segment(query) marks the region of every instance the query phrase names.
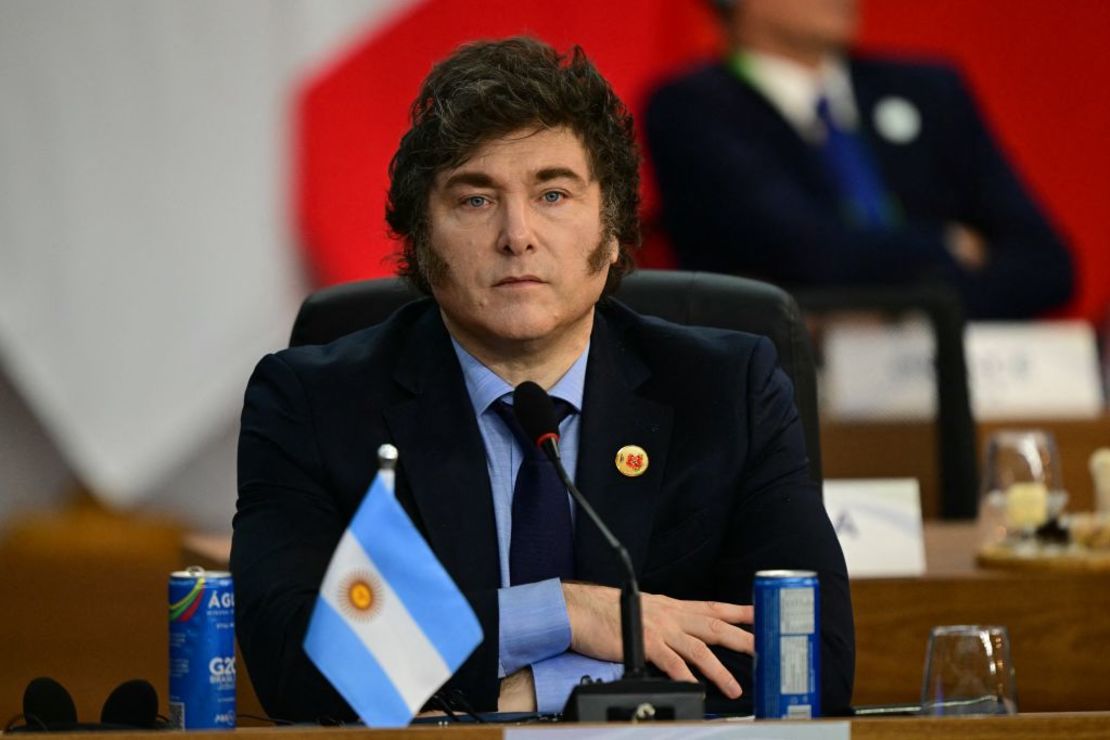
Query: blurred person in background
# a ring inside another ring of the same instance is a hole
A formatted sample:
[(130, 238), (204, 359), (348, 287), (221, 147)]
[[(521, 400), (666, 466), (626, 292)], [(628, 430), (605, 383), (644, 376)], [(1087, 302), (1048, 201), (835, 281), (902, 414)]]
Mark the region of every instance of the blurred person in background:
[(664, 222), (682, 268), (757, 276), (794, 287), (864, 286), (943, 281), (956, 289), (970, 318), (1028, 318), (1063, 305), (1073, 293), (1073, 264), (1066, 246), (1005, 159), (959, 75), (946, 66), (854, 56), (849, 50), (857, 28), (858, 10), (855, 0), (714, 0), (730, 46), (726, 60), (696, 70), (660, 88), (650, 100), (646, 118), (647, 140), (661, 191)]

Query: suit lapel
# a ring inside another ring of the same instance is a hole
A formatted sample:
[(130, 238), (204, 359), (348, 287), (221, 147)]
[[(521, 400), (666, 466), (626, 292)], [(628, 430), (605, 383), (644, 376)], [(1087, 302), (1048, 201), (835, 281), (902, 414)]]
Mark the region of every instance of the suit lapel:
[(768, 145), (784, 163), (780, 165), (793, 172), (795, 177), (806, 184), (807, 188), (829, 193), (835, 193), (835, 184), (831, 182), (823, 164), (814, 152), (814, 148), (784, 116), (774, 104), (748, 80), (737, 76), (730, 70), (722, 69), (722, 73), (730, 77), (730, 88), (737, 92), (740, 108), (737, 117), (745, 127), (760, 129), (754, 133), (761, 134), (755, 139), (770, 141)]
[[(598, 310), (592, 338), (583, 405), (576, 482), (583, 494), (629, 552), (637, 574), (642, 570), (666, 466), (673, 416), (672, 408), (639, 395), (637, 391), (648, 380), (650, 373), (624, 335), (608, 323)], [(575, 528), (576, 575), (582, 580), (617, 585), (625, 579), (618, 560), (593, 524), (579, 511)], [(636, 478), (620, 474), (615, 464), (616, 451), (627, 445), (637, 445), (646, 451), (649, 461), (647, 471)]]
[(496, 530), (484, 448), (460, 367), (434, 303), (415, 327), (399, 359), (394, 380), (412, 396), (387, 408), (384, 413), (388, 428), (400, 451), (398, 485), (405, 483), (431, 546), (461, 588), (496, 588), (500, 585)]

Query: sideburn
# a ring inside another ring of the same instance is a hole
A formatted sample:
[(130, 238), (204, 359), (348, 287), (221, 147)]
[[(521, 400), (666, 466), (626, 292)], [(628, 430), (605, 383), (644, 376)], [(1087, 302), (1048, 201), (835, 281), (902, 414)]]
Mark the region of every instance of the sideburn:
[(428, 239), (422, 239), (414, 250), (417, 257), (417, 270), (429, 287), (439, 287), (443, 285), (450, 271), (449, 264), (435, 252)]
[(603, 235), (597, 246), (591, 251), (587, 258), (588, 273), (592, 275), (596, 274), (609, 267), (611, 258), (611, 252), (610, 243), (612, 239), (612, 233)]

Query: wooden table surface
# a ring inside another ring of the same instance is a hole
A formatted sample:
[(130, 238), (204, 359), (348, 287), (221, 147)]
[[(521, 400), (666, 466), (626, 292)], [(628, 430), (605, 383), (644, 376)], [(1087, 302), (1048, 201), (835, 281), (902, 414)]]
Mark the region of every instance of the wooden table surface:
[[(455, 726), (440, 727), (429, 726), (390, 730), (369, 730), (364, 728), (270, 727), (242, 728), (232, 731), (192, 731), (189, 737), (207, 740), (225, 740), (230, 737), (241, 737), (245, 740), (318, 740), (335, 737), (345, 740), (501, 740), (515, 729), (537, 730), (557, 740), (561, 731), (574, 730), (576, 740), (584, 730), (591, 735), (616, 731), (627, 740), (654, 737), (653, 729), (662, 732), (678, 729), (685, 736), (724, 738), (735, 736), (737, 728), (752, 727), (747, 723), (708, 722), (677, 725), (666, 724), (629, 726), (607, 725), (531, 725), (511, 727), (503, 725)], [(1110, 738), (1110, 712), (1069, 714), (1025, 714), (1009, 717), (957, 718), (894, 718), (850, 720), (852, 740), (902, 740), (950, 738), (965, 740), (1037, 740), (1054, 737), (1082, 740)], [(96, 733), (99, 740), (152, 740), (165, 737), (165, 732), (132, 731)], [(88, 738), (87, 734), (52, 733), (52, 738)], [(818, 720), (803, 723), (809, 725), (824, 723)], [(773, 723), (758, 723), (763, 727)]]

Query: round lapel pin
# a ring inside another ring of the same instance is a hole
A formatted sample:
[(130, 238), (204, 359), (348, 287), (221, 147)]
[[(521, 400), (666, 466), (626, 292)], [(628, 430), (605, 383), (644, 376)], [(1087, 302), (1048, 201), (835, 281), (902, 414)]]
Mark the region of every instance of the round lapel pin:
[(905, 98), (894, 96), (888, 96), (879, 101), (875, 106), (873, 112), (873, 123), (879, 134), (889, 142), (900, 145), (909, 144), (917, 138), (922, 128), (921, 114), (915, 105)]
[(615, 464), (621, 474), (628, 477), (638, 477), (648, 470), (649, 462), (648, 455), (644, 449), (635, 445), (628, 445), (619, 449), (616, 455)]

